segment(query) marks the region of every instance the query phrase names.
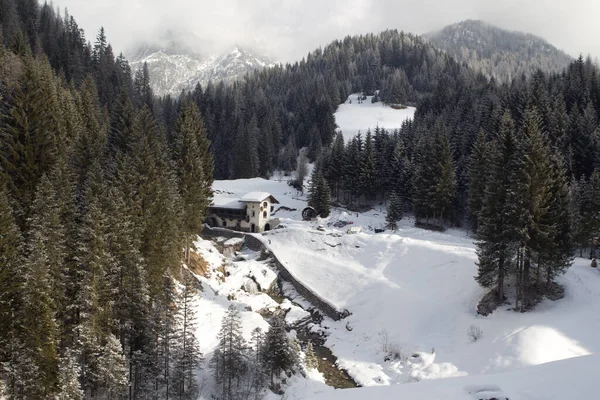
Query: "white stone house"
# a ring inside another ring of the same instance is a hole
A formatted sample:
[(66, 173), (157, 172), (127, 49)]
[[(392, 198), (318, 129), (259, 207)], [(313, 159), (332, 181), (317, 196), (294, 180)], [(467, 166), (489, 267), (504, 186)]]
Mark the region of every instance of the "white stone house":
[(212, 227), (220, 227), (247, 232), (263, 232), (274, 228), (280, 221), (276, 218), (270, 218), (274, 210), (274, 204), (280, 204), (271, 194), (264, 192), (250, 192), (239, 198), (220, 195), (216, 195), (208, 209), (206, 223)]

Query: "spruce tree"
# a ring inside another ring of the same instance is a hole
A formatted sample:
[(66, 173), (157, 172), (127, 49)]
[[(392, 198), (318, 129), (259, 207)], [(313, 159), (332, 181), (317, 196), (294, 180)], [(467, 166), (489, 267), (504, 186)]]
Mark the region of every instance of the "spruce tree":
[(535, 277), (539, 275), (541, 254), (547, 246), (551, 246), (552, 241), (548, 241), (552, 234), (554, 221), (546, 218), (553, 201), (551, 164), (550, 166), (551, 153), (541, 126), (541, 120), (535, 108), (528, 108), (524, 114), (523, 137), (523, 168), (512, 191), (517, 194), (507, 201), (519, 209), (520, 226), (518, 239), (521, 245), (519, 261), (517, 265), (517, 283), (518, 295), (517, 300), (521, 305), (521, 312), (531, 305), (529, 295), (530, 287), (535, 281)]
[(201, 117), (196, 107), (192, 102), (183, 105), (173, 133), (174, 139), (174, 145), (173, 158), (176, 165), (180, 195), (183, 205), (183, 217), (186, 243), (185, 247), (186, 263), (189, 261), (191, 243), (201, 231), (206, 211), (212, 196), (212, 157), (209, 152), (209, 144)]
[(403, 216), (403, 210), (402, 201), (400, 197), (396, 192), (392, 192), (389, 198), (387, 208), (386, 221), (390, 229), (395, 230), (397, 229), (397, 221), (401, 220)]
[(79, 382), (80, 369), (75, 360), (75, 357), (69, 348), (65, 353), (65, 355), (61, 357), (58, 373), (59, 380), (58, 385), (58, 400), (84, 400), (84, 395)]
[(376, 188), (376, 184), (375, 180), (376, 176), (375, 163), (375, 154), (371, 132), (367, 130), (367, 136), (366, 134), (364, 149), (361, 155), (359, 170), (359, 181), (360, 193), (368, 199), (374, 198)]
[(322, 174), (319, 167), (315, 167), (311, 179), (311, 184), (309, 189), (308, 204), (309, 206), (314, 208), (318, 216), (325, 218), (329, 216), (330, 212), (330, 206), (331, 200), (329, 187)]
[[(17, 361), (14, 344), (19, 334), (17, 330), (19, 321), (15, 317), (19, 310), (24, 282), (21, 269), (23, 263), (21, 257), (22, 239), (12, 212), (12, 208), (4, 186), (0, 186), (0, 361), (12, 371), (14, 362)], [(8, 389), (13, 383), (13, 378), (10, 374), (4, 379)]]
[(264, 364), (268, 371), (270, 376), (270, 380), (272, 387), (274, 384), (274, 378), (279, 376), (282, 372), (287, 373), (294, 372), (298, 365), (298, 355), (287, 336), (284, 321), (280, 318), (276, 317), (271, 321), (271, 325), (265, 337), (265, 341)]
[(194, 302), (197, 296), (197, 290), (194, 286), (194, 278), (189, 270), (185, 270), (182, 277), (182, 291), (178, 302), (179, 307), (176, 319), (179, 331), (177, 335), (177, 348), (175, 349), (173, 381), (174, 395), (181, 399), (194, 399), (197, 397), (199, 388), (196, 379), (196, 375), (202, 360), (202, 355), (195, 334), (197, 327), (194, 306)]
[(242, 334), (241, 318), (239, 312), (232, 303), (228, 309), (226, 314), (223, 319), (221, 328), (218, 336), (219, 340), (219, 345), (213, 356), (212, 365), (215, 379), (219, 387), (221, 396), (225, 400), (232, 400), (236, 398), (235, 394), (246, 372), (247, 362), (245, 351), (247, 345)]
[(477, 231), (478, 221), (478, 216), (482, 208), (489, 168), (489, 162), (486, 135), (485, 131), (481, 130), (474, 145), (470, 158), (469, 167), (469, 201), (468, 205), (469, 211), (469, 219), (474, 230)]
[(488, 288), (494, 288), (499, 302), (504, 301), (504, 282), (510, 271), (511, 257), (515, 244), (519, 221), (515, 219), (515, 204), (509, 203), (511, 190), (514, 190), (516, 177), (520, 167), (520, 156), (515, 135), (515, 125), (510, 115), (507, 111), (502, 118), (499, 134), (492, 143), (490, 149), (490, 160), (489, 177), (487, 182), (481, 211), (478, 220), (477, 244), (478, 266), (477, 282), (482, 286)]

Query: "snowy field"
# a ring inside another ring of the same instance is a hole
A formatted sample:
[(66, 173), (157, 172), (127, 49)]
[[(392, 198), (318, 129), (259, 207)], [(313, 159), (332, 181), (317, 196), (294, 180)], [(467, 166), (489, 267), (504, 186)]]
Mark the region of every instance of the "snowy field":
[(597, 374), (600, 358), (595, 356), (581, 357), (499, 374), (485, 375), (421, 382), (417, 384), (397, 385), (373, 388), (348, 389), (343, 391), (330, 392), (312, 397), (316, 400), (394, 400), (398, 399), (421, 400), (487, 400), (491, 399), (502, 400), (550, 400), (595, 399), (599, 398), (600, 385), (598, 381)]
[[(447, 399), (472, 399), (463, 386), (480, 383), (501, 385), (511, 399), (564, 398), (569, 397), (517, 397), (518, 383), (510, 387), (514, 370), (600, 352), (600, 272), (589, 267), (589, 260), (576, 259), (575, 264), (559, 281), (566, 288), (566, 297), (558, 302), (544, 301), (532, 312), (521, 314), (507, 310), (507, 306), (486, 317), (477, 316), (474, 308), (484, 292), (473, 279), (476, 272), (475, 244), (465, 231), (453, 230), (440, 233), (413, 228), (411, 220), (403, 220), (397, 232), (373, 233), (373, 229), (384, 226), (385, 212), (383, 207), (359, 214), (334, 209), (330, 218), (314, 222), (301, 222), (300, 213), (306, 203), (304, 197), (277, 177), (269, 181), (258, 179), (214, 182), (215, 190), (237, 195), (256, 190), (267, 191), (275, 196), (283, 206), (293, 210), (275, 212), (284, 227), (265, 234), (272, 250), (295, 276), (322, 297), (341, 309), (346, 308), (353, 314), (339, 322), (326, 319), (324, 324), (329, 335), (326, 344), (338, 358), (338, 362), (361, 386), (375, 386), (470, 375), (447, 384), (461, 393)], [(435, 395), (417, 397), (419, 382), (401, 389), (377, 392), (355, 390), (357, 398), (443, 398)], [(552, 367), (527, 370), (535, 379), (543, 379), (543, 371), (555, 372), (578, 364), (559, 363)], [(406, 357), (401, 361), (385, 361), (384, 345)], [(478, 327), (483, 334), (478, 341), (472, 343), (467, 332), (472, 325)], [(345, 233), (350, 226), (361, 226), (364, 232), (353, 235)], [(441, 384), (422, 384), (432, 392), (445, 390)], [(306, 390), (293, 398), (312, 398)], [(580, 363), (586, 365), (597, 359), (585, 357)], [(351, 224), (341, 228), (334, 227), (341, 222)], [(316, 230), (318, 225), (324, 225), (325, 231)]]
[(343, 135), (346, 142), (360, 132), (365, 135), (368, 129), (374, 130), (376, 126), (390, 130), (400, 128), (403, 122), (408, 119), (412, 119), (416, 109), (412, 106), (405, 109), (397, 110), (385, 105), (381, 102), (371, 103), (372, 96), (367, 96), (363, 103), (359, 104), (358, 99), (359, 94), (351, 94), (345, 103), (340, 105), (334, 114), (336, 123)]

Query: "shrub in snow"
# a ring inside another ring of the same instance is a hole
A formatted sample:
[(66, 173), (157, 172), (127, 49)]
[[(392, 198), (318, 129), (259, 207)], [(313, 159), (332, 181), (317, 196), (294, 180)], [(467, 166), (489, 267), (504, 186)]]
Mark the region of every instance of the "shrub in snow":
[(471, 342), (475, 342), (482, 338), (483, 333), (480, 327), (476, 325), (471, 325), (468, 330), (467, 332), (468, 336), (471, 341)]
[(313, 348), (312, 342), (309, 342), (306, 348), (305, 355), (305, 365), (307, 369), (317, 369), (318, 365), (318, 360)]
[(388, 332), (384, 330), (379, 333), (379, 347), (380, 351), (384, 354), (384, 361), (397, 360), (403, 360), (402, 351), (402, 346), (395, 342), (390, 340)]

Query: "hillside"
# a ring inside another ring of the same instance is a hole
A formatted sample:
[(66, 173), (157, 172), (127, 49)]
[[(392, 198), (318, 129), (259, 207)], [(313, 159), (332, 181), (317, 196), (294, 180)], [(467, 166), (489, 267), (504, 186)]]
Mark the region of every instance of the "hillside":
[(466, 20), (446, 27), (436, 32), (429, 33), (424, 36), (433, 44), (458, 60), (466, 63), (476, 70), (481, 72), (502, 82), (509, 82), (513, 79), (524, 74), (530, 75), (538, 69), (548, 72), (557, 72), (563, 70), (574, 59), (542, 38), (531, 34), (505, 30), (478, 20)]
[[(283, 226), (261, 236), (263, 241), (295, 277), (319, 296), (341, 310), (347, 309), (352, 315), (337, 322), (327, 318), (310, 329), (326, 336), (325, 344), (337, 358), (336, 366), (346, 370), (357, 383), (364, 387), (392, 385), (388, 388), (325, 392), (319, 399), (350, 398), (354, 399), (407, 397), (413, 399), (439, 398), (439, 393), (447, 394), (451, 400), (474, 399), (475, 393), (504, 394), (511, 399), (563, 399), (565, 393), (589, 394), (591, 387), (589, 369), (597, 356), (583, 357), (600, 351), (595, 335), (600, 326), (596, 316), (600, 310), (600, 273), (589, 267), (589, 260), (577, 258), (573, 267), (558, 280), (566, 289), (566, 298), (556, 301), (544, 300), (534, 311), (523, 314), (512, 311), (509, 304), (487, 317), (478, 316), (474, 308), (484, 292), (473, 279), (477, 270), (474, 240), (464, 230), (449, 230), (443, 233), (414, 228), (412, 218), (405, 218), (396, 232), (374, 233), (374, 229), (383, 227), (385, 212), (378, 206), (364, 213), (352, 213), (335, 208), (330, 217), (311, 222), (300, 221), (300, 214), (306, 200), (277, 176), (270, 180), (252, 179), (214, 182), (213, 189), (237, 196), (258, 188), (272, 193), (280, 203), (276, 214)], [(312, 398), (326, 388), (311, 382), (316, 377), (309, 377), (309, 382), (295, 380), (287, 390), (292, 399)], [(288, 286), (284, 293), (298, 306), (311, 311), (312, 305)], [(539, 381), (562, 375), (565, 380), (556, 380), (556, 385), (540, 388)], [(352, 235), (346, 233), (348, 226), (361, 226), (364, 232)], [(482, 331), (476, 341), (468, 334), (473, 325)], [(245, 294), (239, 301), (249, 304)], [(324, 231), (315, 228), (323, 224)], [(299, 393), (296, 384), (304, 388)], [(260, 304), (252, 309), (259, 311)]]
[(151, 48), (145, 47), (133, 52), (130, 65), (134, 71), (142, 67), (145, 62), (148, 66), (151, 85), (156, 95), (161, 96), (168, 94), (178, 96), (182, 90), (192, 90), (198, 83), (205, 87), (210, 82), (216, 83), (222, 81), (230, 83), (241, 78), (248, 73), (257, 70), (273, 65), (271, 61), (264, 57), (259, 56), (237, 46), (229, 52), (218, 56), (203, 56), (177, 47), (173, 48)]

